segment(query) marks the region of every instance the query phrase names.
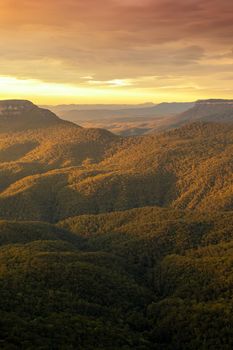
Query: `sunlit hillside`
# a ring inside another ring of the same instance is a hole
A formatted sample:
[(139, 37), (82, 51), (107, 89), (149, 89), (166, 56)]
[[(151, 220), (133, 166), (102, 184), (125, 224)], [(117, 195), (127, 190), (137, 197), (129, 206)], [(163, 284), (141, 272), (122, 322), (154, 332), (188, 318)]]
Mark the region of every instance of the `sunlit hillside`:
[(2, 218), (26, 220), (42, 220), (55, 222), (68, 217), (86, 213), (97, 213), (122, 210), (149, 205), (158, 205), (164, 207), (183, 208), (205, 210), (232, 210), (232, 164), (231, 160), (233, 135), (233, 125), (224, 123), (199, 122), (186, 125), (179, 129), (140, 137), (134, 137), (122, 138), (102, 129), (91, 129), (81, 128), (71, 123), (67, 123), (58, 119), (54, 126), (49, 125), (45, 128), (30, 129), (18, 132), (0, 134), (0, 177), (1, 181), (0, 204), (0, 214)]

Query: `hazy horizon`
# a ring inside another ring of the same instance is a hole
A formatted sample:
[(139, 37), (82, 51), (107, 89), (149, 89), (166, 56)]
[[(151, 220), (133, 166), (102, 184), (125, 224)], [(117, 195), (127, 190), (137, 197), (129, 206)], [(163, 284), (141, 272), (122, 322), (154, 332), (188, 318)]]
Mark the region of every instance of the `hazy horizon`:
[(233, 3), (227, 0), (220, 1), (180, 0), (174, 2), (166, 0), (133, 0), (118, 0), (98, 1), (88, 0), (81, 2), (75, 0), (40, 2), (34, 0), (17, 2), (10, 0), (2, 0), (0, 8), (0, 32), (2, 40), (0, 46), (2, 54), (0, 60), (0, 99), (15, 98), (32, 100), (37, 104), (65, 104), (76, 103), (89, 104), (96, 103), (107, 104), (111, 103), (128, 104), (143, 103), (149, 100), (160, 102), (176, 101), (180, 102), (211, 98), (232, 98), (233, 86), (233, 53), (232, 49), (233, 19)]

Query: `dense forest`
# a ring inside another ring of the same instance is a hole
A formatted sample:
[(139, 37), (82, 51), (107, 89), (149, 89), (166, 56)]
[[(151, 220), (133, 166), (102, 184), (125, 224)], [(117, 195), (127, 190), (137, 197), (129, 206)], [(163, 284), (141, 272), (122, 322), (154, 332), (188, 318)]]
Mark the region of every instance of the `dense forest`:
[[(101, 129), (86, 129), (59, 119), (53, 113), (39, 108), (28, 102), (14, 102), (12, 106), (8, 101), (4, 117), (0, 117), (0, 225), (0, 349), (7, 349), (130, 350), (229, 350), (233, 348), (233, 274), (233, 192), (232, 179), (233, 124), (224, 122), (195, 121), (179, 128), (140, 137), (120, 137)], [(195, 107), (190, 113), (195, 116)], [(33, 120), (29, 125), (28, 118)]]
[(232, 164), (233, 124), (203, 123), (198, 122), (186, 125), (180, 128), (160, 134), (154, 134), (146, 136), (121, 138), (101, 129), (87, 129), (68, 124), (33, 130), (29, 129), (23, 132), (5, 133), (0, 134), (0, 219), (34, 220), (56, 222), (71, 216), (86, 214), (94, 214), (154, 205), (183, 209), (214, 210), (232, 210)]
[(122, 212), (71, 218), (55, 225), (31, 222), (20, 223), (4, 221), (0, 222), (0, 254), (1, 268), (0, 272), (1, 348), (6, 349), (163, 349), (231, 349), (233, 345), (232, 329), (233, 325), (232, 308), (232, 281), (233, 219), (231, 213), (214, 215), (149, 207)]

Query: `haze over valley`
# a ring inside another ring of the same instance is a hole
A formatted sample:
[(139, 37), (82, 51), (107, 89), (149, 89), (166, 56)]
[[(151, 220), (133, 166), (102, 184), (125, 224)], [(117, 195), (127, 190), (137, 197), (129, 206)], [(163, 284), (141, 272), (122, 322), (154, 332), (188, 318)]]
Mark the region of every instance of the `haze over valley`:
[(166, 128), (166, 124), (169, 124), (171, 118), (177, 114), (183, 112), (194, 105), (194, 103), (162, 103), (156, 105), (152, 103), (146, 103), (142, 105), (72, 105), (50, 106), (48, 107), (63, 119), (72, 121), (75, 123), (84, 127), (104, 128), (116, 134), (125, 136), (145, 134), (155, 129), (162, 130), (162, 128)]

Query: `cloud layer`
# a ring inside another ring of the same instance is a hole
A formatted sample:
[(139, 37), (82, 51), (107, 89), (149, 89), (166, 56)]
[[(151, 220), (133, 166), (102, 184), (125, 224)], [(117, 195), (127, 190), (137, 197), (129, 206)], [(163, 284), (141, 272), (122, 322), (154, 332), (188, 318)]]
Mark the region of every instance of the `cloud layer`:
[[(184, 100), (205, 97), (232, 97), (233, 87), (232, 77), (233, 71), (233, 2), (228, 0), (101, 0), (49, 0), (20, 0), (0, 0), (0, 30), (1, 40), (0, 75), (25, 80), (36, 79), (46, 83), (67, 84), (80, 88), (121, 89), (123, 97), (126, 88), (133, 95), (133, 90), (138, 99), (140, 88), (144, 100), (147, 92), (150, 97), (154, 95), (154, 100)], [(120, 102), (120, 93), (116, 94)], [(0, 94), (4, 88), (0, 88)]]

